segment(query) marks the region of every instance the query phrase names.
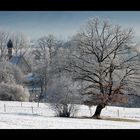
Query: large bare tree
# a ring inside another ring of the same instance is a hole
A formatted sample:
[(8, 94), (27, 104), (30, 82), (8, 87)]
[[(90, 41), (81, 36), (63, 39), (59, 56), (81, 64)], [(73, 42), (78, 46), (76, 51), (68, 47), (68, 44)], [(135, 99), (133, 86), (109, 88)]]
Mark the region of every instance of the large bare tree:
[(130, 89), (135, 88), (139, 85), (139, 71), (138, 54), (136, 50), (132, 44), (132, 40), (134, 36), (133, 30), (131, 28), (127, 29), (123, 29), (120, 25), (112, 25), (107, 21), (103, 21), (97, 18), (92, 18), (88, 20), (86, 25), (82, 27), (78, 34), (73, 37), (73, 41), (72, 45), (68, 59), (65, 69), (72, 73), (74, 80), (78, 80), (83, 82), (83, 90), (84, 100), (84, 104), (91, 106), (93, 105), (97, 105), (93, 118), (100, 118), (100, 114), (102, 110), (106, 105), (114, 103), (125, 102), (127, 101), (126, 95)]

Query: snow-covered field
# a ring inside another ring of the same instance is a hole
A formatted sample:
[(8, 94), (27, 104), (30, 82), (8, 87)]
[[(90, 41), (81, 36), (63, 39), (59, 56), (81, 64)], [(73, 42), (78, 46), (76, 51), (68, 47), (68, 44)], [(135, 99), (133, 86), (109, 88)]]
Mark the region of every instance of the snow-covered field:
[[(88, 107), (83, 105), (79, 106), (79, 111), (74, 116), (79, 118), (65, 118), (55, 117), (55, 115), (53, 111), (49, 108), (49, 104), (45, 104), (41, 103), (39, 104), (39, 108), (37, 103), (25, 102), (12, 102), (0, 101), (0, 128), (3, 129), (140, 129), (140, 109), (138, 108), (131, 108), (111, 107), (104, 108), (101, 115), (104, 119), (104, 117), (110, 118), (121, 118), (133, 120), (134, 121), (119, 121), (100, 119), (100, 120), (85, 118), (81, 118), (84, 116), (88, 117), (90, 116), (90, 112)], [(92, 108), (92, 113), (94, 113), (95, 109), (95, 107)]]

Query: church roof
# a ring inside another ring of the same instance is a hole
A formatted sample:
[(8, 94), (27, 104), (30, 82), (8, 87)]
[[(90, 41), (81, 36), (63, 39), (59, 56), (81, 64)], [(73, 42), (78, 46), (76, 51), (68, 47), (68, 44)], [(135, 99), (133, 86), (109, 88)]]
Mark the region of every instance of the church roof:
[[(18, 66), (22, 68), (20, 69), (22, 69), (24, 73), (29, 72), (31, 72), (31, 67), (23, 56), (17, 56), (19, 55), (15, 56), (12, 56), (9, 61), (10, 63), (14, 65), (18, 65)], [(22, 65), (22, 66), (21, 67), (21, 65)]]
[(21, 56), (12, 56), (10, 60), (9, 59), (10, 63), (11, 63), (15, 65), (17, 65), (19, 62), (21, 58)]

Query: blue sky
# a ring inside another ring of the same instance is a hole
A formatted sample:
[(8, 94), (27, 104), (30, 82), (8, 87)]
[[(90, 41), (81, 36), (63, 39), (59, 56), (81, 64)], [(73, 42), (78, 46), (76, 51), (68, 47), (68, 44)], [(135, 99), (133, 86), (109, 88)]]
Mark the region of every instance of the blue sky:
[(36, 39), (44, 35), (51, 33), (55, 35), (59, 38), (62, 39), (66, 39), (73, 35), (77, 31), (79, 30), (80, 26), (82, 26), (86, 22), (88, 18), (93, 17), (98, 17), (102, 19), (109, 19), (115, 24), (119, 24), (123, 26), (124, 27), (133, 27), (135, 32), (136, 38), (136, 39), (140, 41), (140, 11), (0, 11), (0, 29), (4, 29), (13, 32), (15, 31), (22, 32), (32, 39)]

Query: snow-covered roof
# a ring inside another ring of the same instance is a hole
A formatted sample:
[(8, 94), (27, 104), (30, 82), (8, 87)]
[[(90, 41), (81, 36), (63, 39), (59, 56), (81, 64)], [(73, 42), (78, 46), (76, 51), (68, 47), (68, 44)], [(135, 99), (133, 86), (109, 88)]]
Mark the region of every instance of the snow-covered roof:
[(25, 75), (25, 79), (28, 81), (30, 81), (34, 80), (34, 77), (32, 73), (28, 73), (30, 74)]
[[(23, 73), (26, 73), (31, 72), (31, 66), (30, 65), (23, 56), (24, 55), (14, 55), (16, 56), (12, 56), (9, 61), (10, 63), (14, 65), (18, 65), (21, 64), (20, 67), (22, 72), (23, 70)], [(22, 64), (23, 67), (21, 67)], [(21, 62), (21, 63), (20, 64), (20, 62)]]
[(39, 76), (32, 73), (28, 73), (30, 74), (25, 75), (25, 80), (28, 81), (39, 81), (40, 79), (40, 77)]
[(10, 60), (9, 59), (10, 63), (11, 63), (15, 65), (17, 65), (21, 57), (19, 56), (12, 56)]

